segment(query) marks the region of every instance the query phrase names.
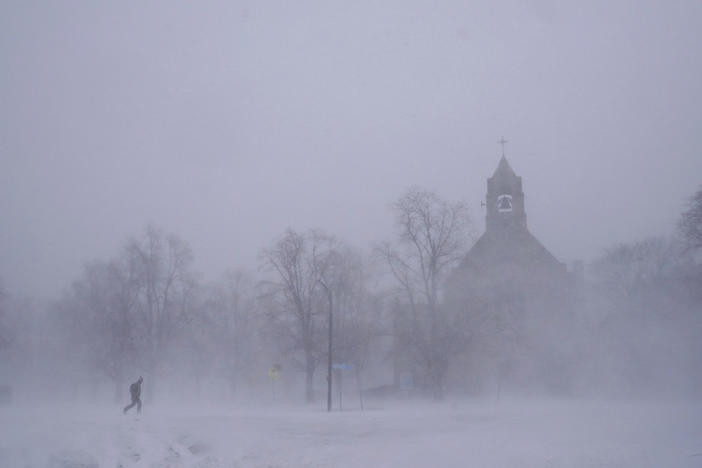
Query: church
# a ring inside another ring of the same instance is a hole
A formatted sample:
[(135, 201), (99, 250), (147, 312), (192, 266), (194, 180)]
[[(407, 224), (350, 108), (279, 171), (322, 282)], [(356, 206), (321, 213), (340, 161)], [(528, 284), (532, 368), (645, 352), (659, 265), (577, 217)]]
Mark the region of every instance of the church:
[(572, 327), (578, 277), (568, 271), (566, 265), (558, 261), (528, 229), (522, 178), (516, 174), (503, 154), (493, 175), (487, 179), (486, 210), (486, 230), (464, 257), (447, 282), (445, 302), (455, 313), (464, 315), (471, 334), (471, 347), (464, 362), (458, 363), (461, 372), (453, 372), (466, 380), (454, 384), (480, 392), (492, 389), (498, 393), (514, 388), (524, 391), (563, 393), (568, 391), (568, 329)]

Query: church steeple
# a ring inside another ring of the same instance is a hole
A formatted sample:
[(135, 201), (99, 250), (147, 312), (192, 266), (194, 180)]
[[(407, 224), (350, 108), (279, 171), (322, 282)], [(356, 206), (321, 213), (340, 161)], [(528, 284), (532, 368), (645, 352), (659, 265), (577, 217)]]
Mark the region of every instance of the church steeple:
[(486, 231), (499, 231), (507, 229), (526, 229), (526, 215), (524, 205), (524, 194), (522, 188), (522, 178), (516, 175), (503, 153), (493, 176), (487, 179), (486, 212)]
[(493, 174), (493, 178), (497, 176), (498, 174), (505, 178), (510, 177), (516, 177), (515, 173), (511, 167), (504, 154), (503, 154), (498, 164), (498, 166)]

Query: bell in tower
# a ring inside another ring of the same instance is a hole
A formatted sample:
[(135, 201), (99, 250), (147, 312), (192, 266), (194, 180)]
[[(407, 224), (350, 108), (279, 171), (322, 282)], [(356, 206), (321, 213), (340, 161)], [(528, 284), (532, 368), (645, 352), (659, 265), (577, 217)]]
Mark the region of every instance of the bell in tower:
[(508, 194), (505, 194), (498, 196), (498, 211), (501, 212), (511, 212), (512, 210), (512, 196)]

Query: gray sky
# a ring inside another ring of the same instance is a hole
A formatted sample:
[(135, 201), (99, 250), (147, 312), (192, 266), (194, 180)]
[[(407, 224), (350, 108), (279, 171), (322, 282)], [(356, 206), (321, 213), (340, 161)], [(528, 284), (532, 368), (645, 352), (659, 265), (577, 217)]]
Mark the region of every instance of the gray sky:
[(507, 137), (507, 156), (516, 172), (523, 177), (529, 228), (561, 261), (595, 258), (607, 244), (670, 232), (685, 200), (702, 182), (702, 1), (631, 1), (411, 2), (407, 1), (155, 2), (38, 2), (9, 0), (0, 4), (0, 277), (10, 293), (52, 296), (76, 278), (84, 261), (114, 256), (128, 236), (138, 234), (150, 222), (180, 235), (193, 246), (198, 269), (211, 279), (230, 266), (255, 267), (258, 251), (289, 226), (299, 229), (320, 227), (362, 247), (389, 236), (388, 204), (412, 183), (434, 189), (447, 198), (467, 200), (481, 233), (484, 221), (480, 203), (500, 155), (499, 137)]

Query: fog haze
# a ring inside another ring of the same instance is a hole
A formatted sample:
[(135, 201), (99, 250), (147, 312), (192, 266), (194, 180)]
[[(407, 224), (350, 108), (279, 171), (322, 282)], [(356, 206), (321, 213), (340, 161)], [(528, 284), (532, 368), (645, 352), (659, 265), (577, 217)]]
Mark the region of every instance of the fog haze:
[(349, 466), (693, 467), (702, 461), (702, 341), (702, 3), (695, 1), (368, 1), (56, 2), (0, 1), (0, 465), (57, 468), (112, 466)]
[(210, 279), (231, 266), (255, 267), (258, 252), (288, 226), (301, 229), (320, 227), (364, 248), (389, 235), (388, 204), (405, 188), (416, 183), (468, 203), (478, 233), (483, 230), (485, 179), (493, 173), (502, 151), (496, 141), (504, 135), (509, 162), (523, 178), (529, 227), (561, 261), (594, 258), (610, 243), (670, 232), (685, 198), (697, 188), (702, 167), (700, 128), (702, 117), (702, 56), (699, 52), (702, 6), (699, 2), (360, 2), (346, 3), (312, 2), (122, 2), (106, 5), (87, 2), (52, 3), (20, 1), (0, 5), (0, 244), (0, 275), (8, 291), (51, 298), (75, 278), (86, 261), (109, 256), (149, 222), (177, 233), (192, 245), (198, 270)]

